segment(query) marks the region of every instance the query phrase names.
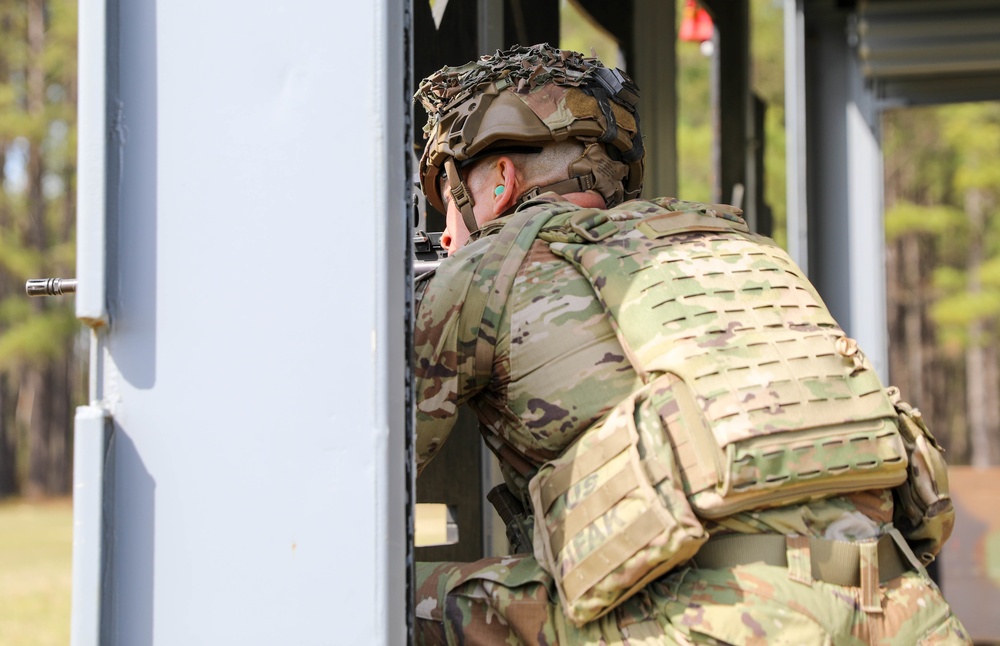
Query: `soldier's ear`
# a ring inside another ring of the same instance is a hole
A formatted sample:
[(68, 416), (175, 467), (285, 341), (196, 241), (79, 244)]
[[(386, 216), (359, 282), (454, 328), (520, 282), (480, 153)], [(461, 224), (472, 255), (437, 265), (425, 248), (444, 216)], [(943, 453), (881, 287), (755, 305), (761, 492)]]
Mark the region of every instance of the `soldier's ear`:
[(513, 161), (507, 156), (501, 156), (496, 163), (494, 177), (496, 181), (492, 209), (495, 217), (501, 215), (516, 205), (520, 184), (517, 177), (517, 168)]

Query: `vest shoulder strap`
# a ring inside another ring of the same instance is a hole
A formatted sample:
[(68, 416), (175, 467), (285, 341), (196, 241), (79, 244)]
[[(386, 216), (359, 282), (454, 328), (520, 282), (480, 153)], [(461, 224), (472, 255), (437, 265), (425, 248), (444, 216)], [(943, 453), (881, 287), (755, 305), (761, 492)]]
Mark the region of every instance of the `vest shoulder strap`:
[(478, 332), (475, 350), (475, 384), (480, 387), (487, 385), (491, 374), (500, 321), (517, 272), (538, 234), (550, 219), (569, 210), (576, 210), (577, 206), (561, 202), (545, 207), (528, 208), (515, 212), (495, 237), (492, 245), (482, 256), (474, 271), (471, 287), (461, 313), (464, 322), (478, 322)]

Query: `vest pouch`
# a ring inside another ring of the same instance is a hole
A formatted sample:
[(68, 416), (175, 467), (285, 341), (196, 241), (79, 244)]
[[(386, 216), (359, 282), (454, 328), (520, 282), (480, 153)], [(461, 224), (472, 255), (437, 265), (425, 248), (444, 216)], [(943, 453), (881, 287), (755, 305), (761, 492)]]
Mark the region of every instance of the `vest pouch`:
[[(528, 486), (536, 520), (534, 532), (535, 558), (555, 581), (565, 616), (578, 627), (604, 615), (656, 578), (692, 557), (709, 536), (688, 503), (658, 408), (672, 405), (667, 381), (654, 381), (616, 406), (602, 421), (584, 432), (562, 456), (543, 465)], [(665, 394), (666, 401), (656, 401)]]
[(909, 477), (904, 483), (893, 490), (896, 503), (894, 507), (894, 523), (910, 544), (914, 552), (924, 565), (932, 562), (952, 532), (955, 521), (955, 510), (950, 496), (947, 470), (942, 449), (924, 422), (920, 412), (900, 399), (899, 389), (891, 387), (886, 391), (899, 413), (900, 430), (909, 460)]
[[(880, 387), (867, 391), (864, 396), (835, 400), (842, 414), (824, 415), (824, 402), (809, 402), (787, 407), (790, 411), (797, 408), (807, 415), (799, 418), (777, 406), (773, 412), (765, 407), (752, 411), (741, 405), (735, 415), (711, 415), (715, 401), (700, 395), (682, 377), (670, 375), (676, 410), (665, 413), (664, 426), (677, 455), (678, 467), (693, 510), (702, 518), (714, 519), (745, 511), (794, 504), (841, 493), (898, 486), (907, 478), (907, 455), (894, 410)], [(762, 400), (765, 392), (747, 400)]]

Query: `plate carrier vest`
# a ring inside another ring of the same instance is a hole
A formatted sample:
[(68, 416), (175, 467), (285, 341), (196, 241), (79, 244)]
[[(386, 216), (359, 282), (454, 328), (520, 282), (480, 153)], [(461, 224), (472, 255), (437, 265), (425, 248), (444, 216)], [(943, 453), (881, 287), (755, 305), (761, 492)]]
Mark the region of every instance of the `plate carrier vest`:
[[(854, 341), (846, 337), (815, 290), (789, 256), (770, 239), (751, 233), (736, 208), (665, 200), (629, 202), (611, 210), (584, 209), (564, 202), (526, 204), (508, 220), (476, 270), (493, 274), (492, 288), (471, 293), (462, 314), (482, 318), (476, 353), (477, 381), (488, 376), (492, 366), (493, 341), (514, 278), (535, 238), (547, 241), (552, 252), (574, 265), (591, 284), (631, 362), (646, 385), (581, 435), (560, 457), (542, 466), (528, 487), (535, 516), (535, 555), (556, 582), (566, 615), (579, 625), (601, 616), (649, 582), (694, 555), (708, 537), (699, 520), (719, 518), (743, 511), (784, 505), (861, 490), (894, 487), (907, 480), (908, 459), (895, 408), (875, 372)], [(642, 219), (614, 217), (617, 211), (648, 213)]]

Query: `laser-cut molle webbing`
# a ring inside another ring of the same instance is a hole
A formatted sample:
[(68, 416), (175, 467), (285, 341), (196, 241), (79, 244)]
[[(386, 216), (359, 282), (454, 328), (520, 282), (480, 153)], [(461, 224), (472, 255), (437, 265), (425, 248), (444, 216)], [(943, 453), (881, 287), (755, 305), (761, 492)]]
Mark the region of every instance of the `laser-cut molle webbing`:
[[(647, 399), (651, 386), (637, 392), (614, 407), (605, 419), (588, 429), (563, 455), (543, 465), (528, 485), (535, 517), (534, 548), (539, 564), (553, 576), (565, 615), (577, 626), (595, 620), (644, 587), (649, 582), (692, 557), (709, 536), (689, 504), (680, 484), (671, 452), (660, 454), (655, 443), (643, 447), (635, 420), (651, 419), (659, 429), (657, 412), (651, 409)], [(653, 486), (654, 479), (663, 486)]]
[[(772, 489), (774, 505), (814, 494), (898, 484), (905, 478), (905, 454), (893, 421), (896, 415), (877, 376), (862, 355), (838, 351), (837, 340), (844, 335), (811, 284), (801, 274), (787, 254), (769, 240), (740, 230), (745, 226), (705, 214), (687, 214), (650, 217), (654, 224), (598, 243), (551, 243), (551, 250), (573, 263), (591, 281), (636, 369), (649, 381), (664, 372), (678, 375), (683, 383), (665, 399), (676, 424), (667, 424), (690, 494), (707, 492), (697, 509), (709, 516), (721, 515), (751, 499), (767, 504), (757, 490)], [(671, 229), (672, 218), (683, 230)]]

